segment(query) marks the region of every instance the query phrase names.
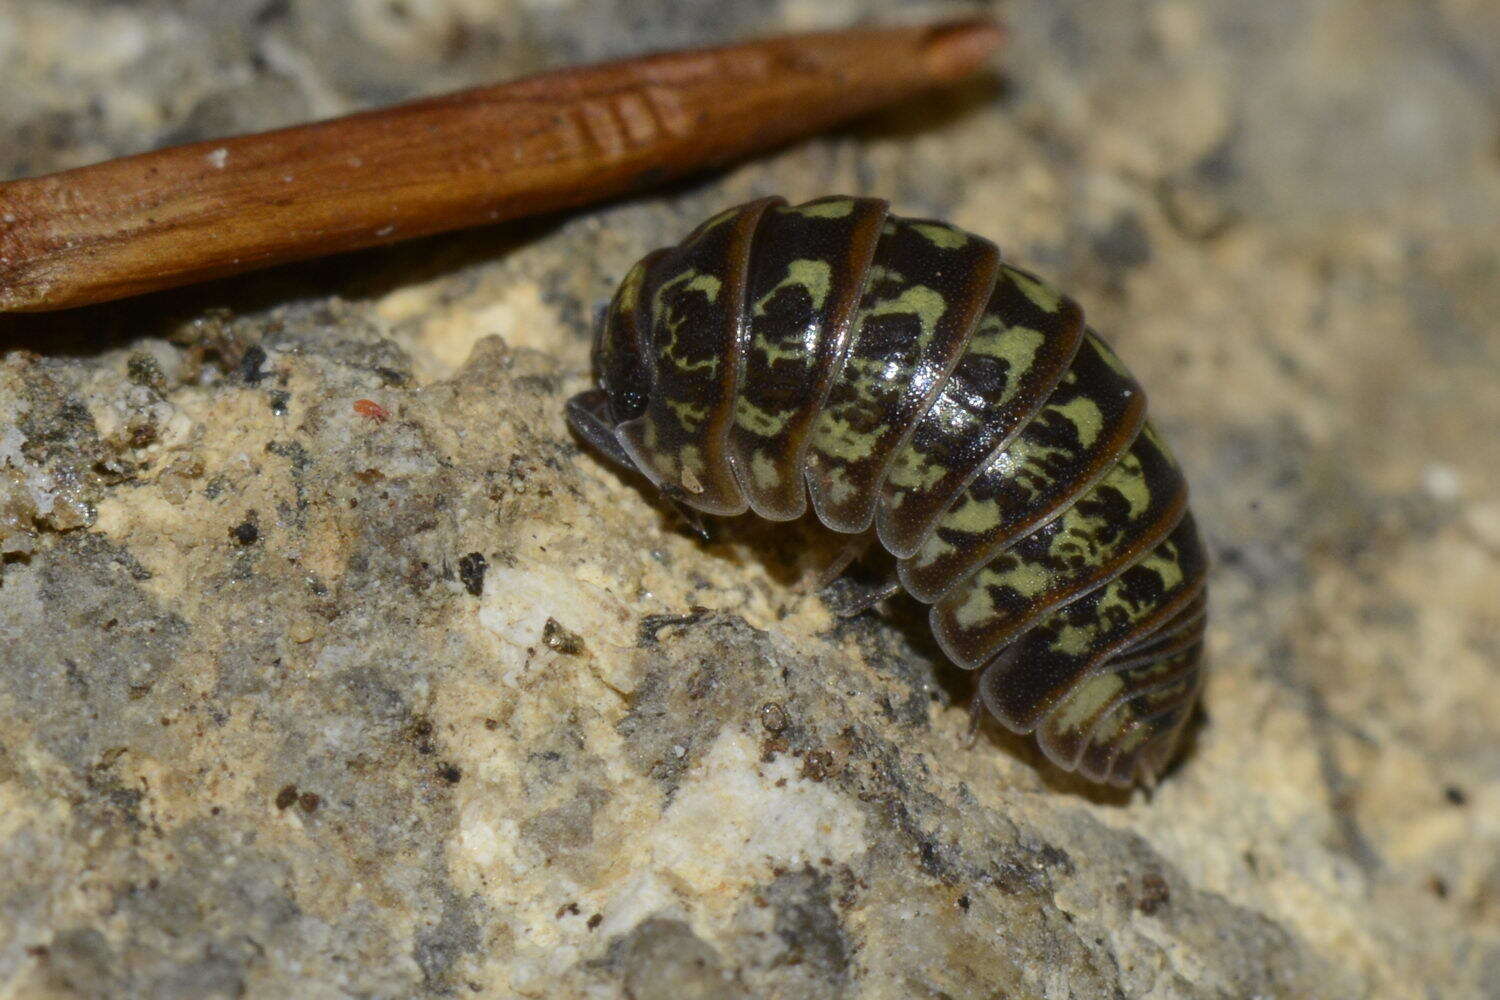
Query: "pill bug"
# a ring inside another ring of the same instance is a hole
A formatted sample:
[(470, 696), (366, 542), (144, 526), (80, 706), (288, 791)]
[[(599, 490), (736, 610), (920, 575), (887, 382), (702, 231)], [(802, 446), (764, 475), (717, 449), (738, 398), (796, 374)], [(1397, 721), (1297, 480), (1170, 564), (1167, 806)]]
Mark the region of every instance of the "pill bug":
[(677, 504), (702, 514), (793, 520), (810, 506), (823, 524), (837, 532), (872, 535), (894, 558), (898, 587), (928, 606), (933, 635), (955, 664), (979, 672), (978, 697), (1013, 732), (1032, 733), (1050, 761), (1102, 784), (1152, 783), (1170, 760), (1200, 690), (1207, 561), (1187, 503), (1187, 483), (1145, 413), (1144, 392), (1070, 299), (1031, 274), (1004, 262), (993, 243), (944, 222), (895, 216), (881, 199), (832, 196), (793, 206), (779, 198), (760, 199), (713, 216), (678, 245), (648, 254), (626, 275), (600, 323), (593, 351), (596, 387), (569, 400), (568, 416), (577, 433), (607, 458), (643, 474)]

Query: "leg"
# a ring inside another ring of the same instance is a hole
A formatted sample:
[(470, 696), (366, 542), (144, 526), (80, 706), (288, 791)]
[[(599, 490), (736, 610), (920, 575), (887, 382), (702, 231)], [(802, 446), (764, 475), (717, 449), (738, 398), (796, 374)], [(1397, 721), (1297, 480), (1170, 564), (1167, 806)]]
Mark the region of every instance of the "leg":
[(841, 588), (842, 593), (830, 593), (829, 587), (823, 588), (824, 597), (837, 617), (844, 618), (854, 617), (863, 613), (882, 601), (899, 593), (901, 588), (898, 582), (893, 580), (870, 586), (862, 586), (846, 580)]
[(985, 708), (978, 681), (977, 673), (974, 677), (974, 688), (969, 700), (968, 708), (969, 720), (964, 733), (960, 740), (960, 746), (966, 749), (972, 747), (976, 741), (985, 713)]
[(870, 535), (862, 535), (851, 538), (834, 558), (831, 563), (820, 572), (813, 585), (813, 589), (819, 591), (826, 589), (836, 581), (852, 563), (858, 559), (867, 549), (871, 540)]
[(712, 542), (711, 532), (702, 512), (674, 498), (668, 494), (663, 494), (665, 498), (682, 518), (686, 523), (687, 527), (703, 542)]

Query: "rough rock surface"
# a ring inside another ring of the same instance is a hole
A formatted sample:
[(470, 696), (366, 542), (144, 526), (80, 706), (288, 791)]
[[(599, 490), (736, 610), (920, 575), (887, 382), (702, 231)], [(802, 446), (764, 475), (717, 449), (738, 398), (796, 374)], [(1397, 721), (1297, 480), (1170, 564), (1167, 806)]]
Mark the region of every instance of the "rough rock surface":
[[(1500, 996), (1500, 258), (1499, 6), (1484, 2), (1015, 1), (1000, 8), (1016, 32), (1005, 76), (704, 180), (603, 209), (442, 239), (64, 316), (4, 321), (0, 339), (0, 997), (1181, 998), (1476, 998)], [(1103, 795), (1049, 771), (1026, 743), (992, 730), (964, 747), (966, 679), (942, 663), (909, 606), (838, 621), (808, 583), (835, 545), (813, 529), (730, 523), (705, 546), (640, 489), (581, 452), (563, 426), (561, 400), (585, 384), (590, 320), (628, 264), (716, 208), (766, 192), (801, 199), (834, 190), (875, 194), (984, 233), (1076, 294), (1152, 391), (1154, 412), (1187, 467), (1216, 560), (1207, 705), (1183, 762), (1153, 795)], [(57, 169), (166, 142), (267, 126), (576, 60), (914, 11), (894, 0), (355, 2), (0, 0), (0, 177)]]

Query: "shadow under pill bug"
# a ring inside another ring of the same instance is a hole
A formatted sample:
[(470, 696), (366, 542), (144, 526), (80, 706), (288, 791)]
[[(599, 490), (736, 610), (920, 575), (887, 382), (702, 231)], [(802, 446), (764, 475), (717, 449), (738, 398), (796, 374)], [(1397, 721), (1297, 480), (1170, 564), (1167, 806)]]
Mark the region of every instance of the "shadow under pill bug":
[(894, 216), (883, 200), (834, 196), (792, 206), (778, 198), (759, 199), (709, 218), (680, 244), (650, 253), (625, 276), (599, 327), (593, 358), (597, 387), (570, 399), (567, 412), (575, 431), (605, 456), (643, 474), (674, 502), (696, 513), (793, 520), (811, 507), (821, 522), (838, 533), (870, 534), (895, 558), (898, 586), (926, 605), (935, 638), (957, 665), (978, 671), (982, 701), (1010, 730), (1031, 734), (1054, 763), (1102, 784), (1152, 783), (1170, 761), (1201, 687), (1207, 561), (1187, 503), (1187, 484), (1166, 446), (1146, 419), (1144, 392), (1073, 302), (1036, 277), (1003, 261), (994, 243), (943, 222)]

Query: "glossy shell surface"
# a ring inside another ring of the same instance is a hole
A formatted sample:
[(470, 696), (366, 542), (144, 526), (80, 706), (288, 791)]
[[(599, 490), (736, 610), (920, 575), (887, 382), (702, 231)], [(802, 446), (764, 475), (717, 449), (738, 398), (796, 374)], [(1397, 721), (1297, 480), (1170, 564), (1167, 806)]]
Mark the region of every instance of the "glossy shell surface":
[(1099, 783), (1153, 782), (1170, 760), (1201, 688), (1206, 564), (1182, 473), (1146, 416), (1144, 392), (1072, 301), (1034, 275), (1004, 262), (994, 243), (943, 222), (896, 216), (877, 198), (831, 197), (793, 206), (773, 197), (738, 206), (707, 220), (678, 245), (646, 255), (624, 278), (600, 325), (593, 355), (598, 386), (569, 402), (569, 418), (580, 435), (611, 459), (637, 469), (674, 500), (701, 513), (792, 520), (811, 508), (822, 523), (839, 533), (871, 533), (894, 558), (900, 587), (929, 608), (933, 635), (956, 664), (980, 672), (979, 693), (989, 710), (1016, 733), (1033, 733), (1049, 760)]

